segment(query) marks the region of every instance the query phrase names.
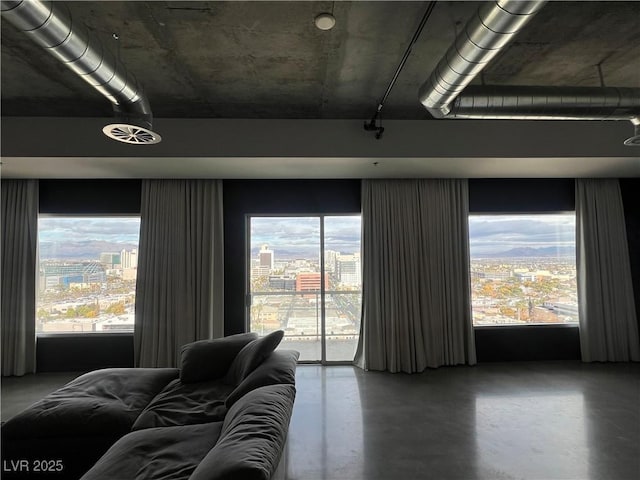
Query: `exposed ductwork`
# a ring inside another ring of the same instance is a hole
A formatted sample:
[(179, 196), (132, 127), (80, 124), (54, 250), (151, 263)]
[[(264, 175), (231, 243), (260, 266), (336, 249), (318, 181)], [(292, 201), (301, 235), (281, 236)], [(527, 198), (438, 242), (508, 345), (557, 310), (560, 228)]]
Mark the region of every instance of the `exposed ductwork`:
[(0, 10), (3, 17), (73, 71), (109, 100), (120, 123), (105, 126), (104, 133), (111, 138), (127, 143), (138, 144), (149, 144), (158, 143), (162, 138), (152, 130), (152, 114), (148, 101), (136, 79), (114, 55), (105, 48), (97, 37), (93, 35), (83, 25), (73, 22), (67, 7), (61, 2), (34, 0), (0, 0)]
[(427, 81), (420, 87), (419, 100), (436, 119), (447, 116), (450, 111), (450, 105), (457, 96), (514, 37), (547, 2), (542, 1), (498, 0), (484, 3), (479, 8), (476, 15), (472, 17), (438, 64)]
[[(637, 127), (640, 123), (640, 88), (588, 87), (550, 87), (528, 86), (470, 86), (456, 98), (450, 108), (449, 118), (486, 119), (547, 120), (629, 120)], [(637, 128), (633, 136), (625, 141), (625, 145), (636, 145), (640, 143)]]
[(546, 1), (497, 0), (482, 5), (470, 20), (420, 89), (419, 100), (435, 118), (513, 119), (540, 120), (629, 120), (635, 127), (634, 136), (625, 141), (625, 145), (640, 145), (640, 89), (630, 88), (594, 87), (467, 86), (482, 70), (514, 37), (544, 5)]
[(638, 115), (640, 106), (640, 88), (590, 87), (551, 87), (529, 86), (470, 86), (454, 100), (449, 117), (455, 118), (518, 119), (535, 119), (546, 120), (550, 119), (571, 120), (631, 120)]

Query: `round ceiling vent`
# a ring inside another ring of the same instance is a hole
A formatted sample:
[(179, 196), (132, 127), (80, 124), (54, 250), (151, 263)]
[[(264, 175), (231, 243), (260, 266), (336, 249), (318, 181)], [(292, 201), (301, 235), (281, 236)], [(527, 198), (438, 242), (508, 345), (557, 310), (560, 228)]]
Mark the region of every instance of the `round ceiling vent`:
[(624, 141), (624, 145), (629, 146), (640, 146), (640, 135), (636, 135), (629, 138)]
[(103, 133), (110, 138), (122, 142), (130, 144), (143, 145), (155, 144), (161, 142), (161, 136), (155, 132), (139, 126), (128, 124), (110, 124), (103, 127)]
[(624, 141), (624, 145), (629, 146), (640, 146), (640, 117), (635, 117), (630, 120), (634, 127), (634, 135)]

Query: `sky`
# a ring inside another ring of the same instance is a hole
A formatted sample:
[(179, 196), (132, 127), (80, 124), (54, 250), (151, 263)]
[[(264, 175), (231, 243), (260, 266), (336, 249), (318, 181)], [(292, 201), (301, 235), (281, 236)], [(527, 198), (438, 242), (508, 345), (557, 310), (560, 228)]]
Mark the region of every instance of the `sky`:
[(572, 247), (575, 242), (575, 214), (517, 215), (469, 215), (469, 232), (471, 256), (480, 256), (484, 254), (495, 254), (522, 247), (536, 248), (557, 247)]
[[(250, 230), (252, 258), (256, 256), (261, 245), (267, 244), (274, 251), (275, 258), (303, 258), (319, 258), (320, 232), (320, 217), (252, 217)], [(345, 254), (359, 252), (360, 248), (361, 221), (359, 216), (326, 216), (324, 225), (325, 250), (334, 250)]]
[(59, 259), (92, 260), (98, 259), (101, 252), (119, 252), (124, 249), (129, 250), (137, 247), (139, 240), (140, 219), (133, 217), (71, 217), (43, 216), (38, 219), (39, 255), (41, 259)]
[(140, 224), (140, 219), (135, 217), (67, 217), (63, 218), (53, 216), (49, 217), (43, 216), (39, 218), (39, 241), (62, 241), (71, 239), (80, 240), (103, 241), (117, 243), (138, 243)]
[[(574, 245), (575, 233), (575, 218), (573, 214), (502, 215), (471, 215), (469, 219), (470, 247), (472, 256), (481, 256), (487, 254), (495, 254), (518, 248), (570, 247)], [(252, 255), (256, 254), (262, 244), (267, 244), (278, 255), (278, 251), (287, 256), (299, 251), (301, 255), (311, 251), (317, 257), (319, 246), (319, 218), (279, 217), (252, 217), (251, 222), (251, 237)], [(359, 237), (361, 229), (360, 217), (356, 216), (325, 218), (325, 249), (351, 253), (359, 250)]]
[[(575, 237), (575, 216), (571, 214), (550, 214), (546, 215), (470, 215), (469, 220), (470, 248), (472, 257), (498, 253), (521, 247), (539, 248), (573, 246)], [(39, 218), (39, 230), (40, 242), (82, 243), (97, 242), (101, 242), (100, 249), (107, 249), (106, 244), (112, 244), (115, 251), (119, 245), (136, 245), (138, 241), (140, 220), (134, 217), (84, 217), (64, 218), (52, 216)], [(261, 245), (266, 244), (275, 251), (276, 258), (317, 258), (319, 254), (320, 222), (319, 217), (250, 217), (251, 252), (254, 259)], [(360, 250), (361, 216), (326, 216), (325, 221), (325, 249), (338, 251), (342, 253), (353, 253)]]
[[(469, 220), (470, 250), (472, 256), (502, 253), (517, 248), (573, 247), (575, 239), (575, 215), (571, 214), (501, 215), (470, 215)], [(254, 258), (262, 244), (267, 244), (275, 253), (277, 259), (279, 254), (288, 257), (297, 253), (301, 256), (305, 254), (319, 256), (319, 218), (281, 217), (251, 217), (251, 251)], [(361, 224), (359, 215), (346, 217), (326, 217), (325, 226), (325, 249), (351, 253), (359, 250), (359, 240)]]

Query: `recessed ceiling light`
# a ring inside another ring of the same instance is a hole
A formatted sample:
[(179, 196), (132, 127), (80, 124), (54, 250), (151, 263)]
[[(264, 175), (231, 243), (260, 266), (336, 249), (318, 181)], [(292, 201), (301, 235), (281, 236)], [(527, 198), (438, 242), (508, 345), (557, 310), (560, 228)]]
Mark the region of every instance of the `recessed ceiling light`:
[(314, 21), (317, 28), (321, 30), (329, 30), (333, 28), (336, 22), (335, 17), (328, 13), (322, 13), (315, 17)]

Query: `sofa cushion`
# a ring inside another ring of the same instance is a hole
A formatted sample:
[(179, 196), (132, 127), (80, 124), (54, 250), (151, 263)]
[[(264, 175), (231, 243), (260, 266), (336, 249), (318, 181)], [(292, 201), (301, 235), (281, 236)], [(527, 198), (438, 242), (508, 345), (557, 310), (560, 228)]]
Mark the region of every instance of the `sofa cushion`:
[(226, 398), (225, 403), (226, 407), (230, 408), (236, 401), (249, 392), (257, 388), (268, 385), (281, 384), (295, 384), (295, 379), (296, 363), (299, 357), (299, 352), (291, 350), (277, 350), (272, 353), (234, 389)]
[(193, 383), (220, 378), (224, 376), (238, 353), (248, 343), (259, 338), (255, 332), (233, 335), (218, 339), (198, 341), (183, 346), (181, 350), (181, 363), (180, 378), (183, 383)]
[(114, 368), (98, 370), (82, 375), (44, 398), (6, 422), (2, 427), (3, 439), (20, 438), (71, 437), (94, 435), (114, 435), (119, 436), (129, 432), (135, 420), (156, 395), (170, 382), (178, 377), (178, 370), (171, 368)]
[(249, 343), (242, 348), (233, 361), (224, 379), (225, 383), (236, 386), (242, 382), (246, 376), (262, 363), (269, 354), (274, 351), (282, 339), (284, 334), (283, 330), (278, 330)]
[(205, 424), (146, 429), (128, 434), (115, 443), (80, 480), (140, 480), (144, 479), (163, 480), (187, 480), (200, 462), (215, 444), (219, 437), (223, 422)]
[(295, 397), (295, 387), (291, 385), (271, 385), (258, 388), (246, 394), (233, 405), (225, 418), (220, 436), (215, 446), (203, 459), (193, 473), (189, 480), (268, 480), (277, 467), (285, 442)]
[(233, 387), (223, 383), (218, 379), (195, 383), (182, 383), (180, 379), (176, 379), (165, 387), (149, 404), (142, 412), (133, 425), (132, 430), (138, 430), (148, 428), (195, 424), (222, 421), (227, 411), (225, 400)]

